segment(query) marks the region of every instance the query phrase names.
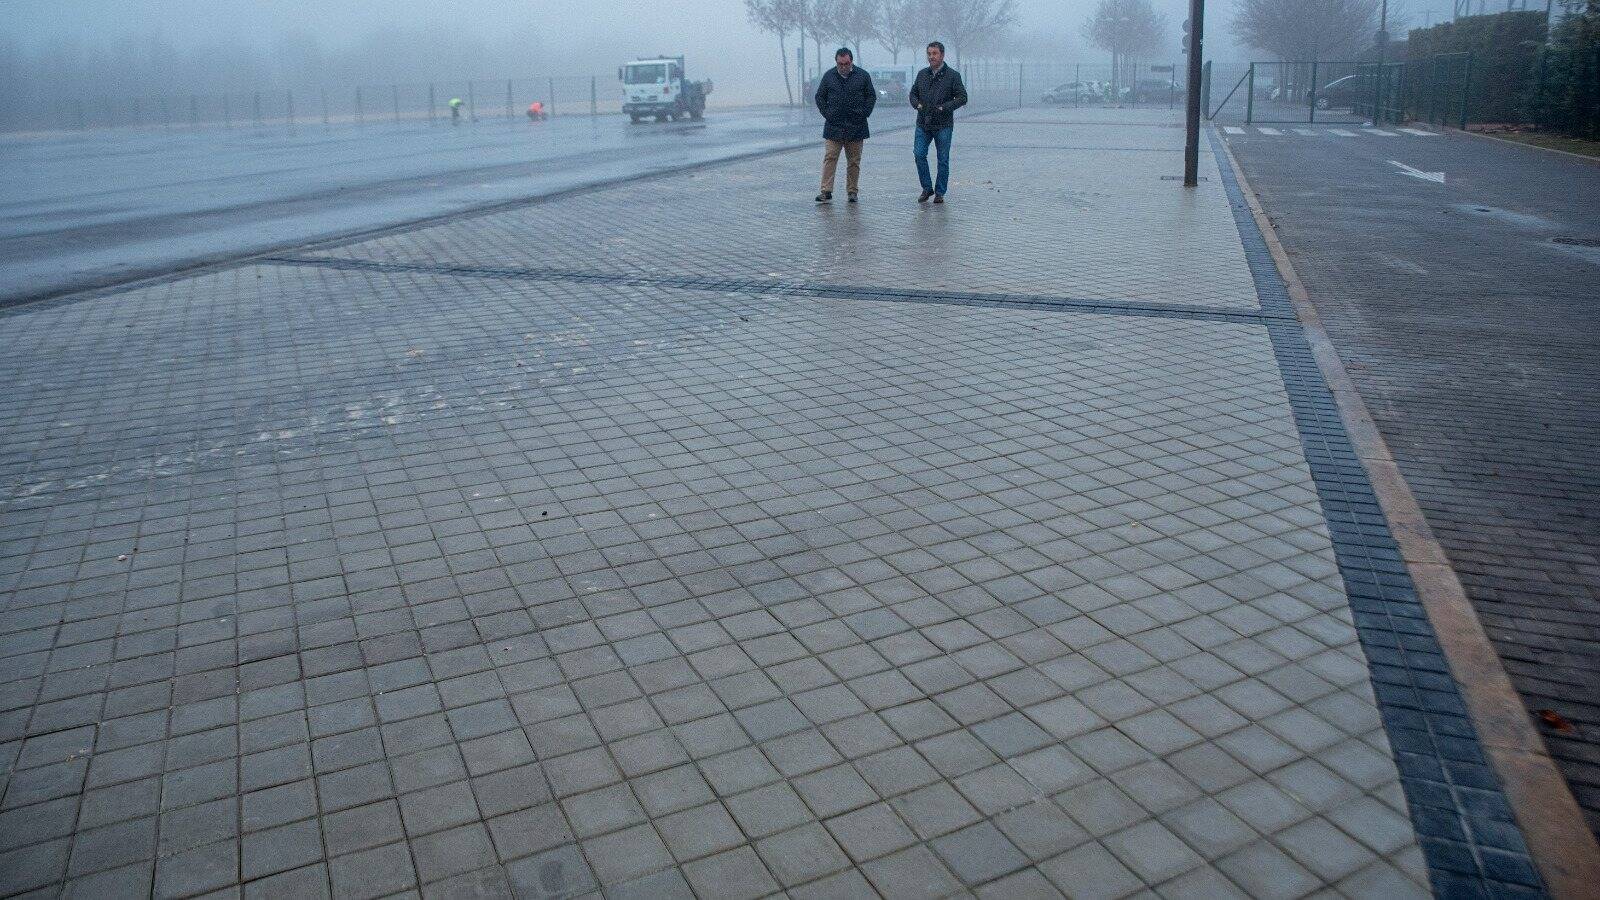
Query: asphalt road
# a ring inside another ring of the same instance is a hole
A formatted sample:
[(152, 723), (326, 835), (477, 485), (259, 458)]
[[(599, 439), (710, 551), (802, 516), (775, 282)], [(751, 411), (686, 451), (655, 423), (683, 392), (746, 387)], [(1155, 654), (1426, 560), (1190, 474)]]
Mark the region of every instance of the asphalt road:
[[(0, 137), (0, 304), (43, 297), (304, 242), (422, 219), (456, 211), (817, 140), (816, 116), (784, 108), (710, 112), (703, 123), (630, 125), (624, 116), (559, 117), (540, 123), (494, 119), (452, 128), (446, 121), (354, 125), (98, 132), (51, 137)], [(873, 118), (882, 128), (895, 124), (900, 111), (892, 108)]]
[(1547, 742), (1590, 820), (1600, 830), (1600, 539), (1600, 306), (1600, 164), (1460, 133), (1415, 136), (1263, 134), (1249, 129), (1226, 137), (1260, 196), (1341, 354)]

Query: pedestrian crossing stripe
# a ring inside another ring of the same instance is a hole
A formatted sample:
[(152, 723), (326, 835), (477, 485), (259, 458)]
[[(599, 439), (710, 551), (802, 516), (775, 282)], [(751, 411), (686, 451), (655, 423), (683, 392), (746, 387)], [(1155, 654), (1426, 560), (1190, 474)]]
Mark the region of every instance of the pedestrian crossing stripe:
[[(1438, 136), (1437, 132), (1405, 127), (1397, 127), (1391, 130), (1369, 127), (1362, 127), (1357, 131), (1346, 128), (1284, 127), (1252, 126), (1254, 132), (1264, 136), (1303, 136), (1308, 137), (1331, 136), (1346, 138), (1362, 136), (1397, 137), (1403, 134), (1422, 137), (1431, 137)], [(1251, 128), (1227, 125), (1219, 125), (1221, 132), (1228, 135), (1247, 135), (1251, 133)]]

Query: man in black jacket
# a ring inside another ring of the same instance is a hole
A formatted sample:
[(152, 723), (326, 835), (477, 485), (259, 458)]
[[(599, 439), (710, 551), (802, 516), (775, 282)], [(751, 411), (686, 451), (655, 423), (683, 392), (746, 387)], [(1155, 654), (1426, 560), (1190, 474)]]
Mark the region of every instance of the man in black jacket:
[(852, 50), (842, 47), (835, 54), (836, 67), (821, 76), (814, 101), (825, 122), (824, 130), (825, 150), (820, 192), (815, 199), (819, 203), (831, 201), (839, 156), (842, 151), (847, 159), (846, 182), (849, 202), (857, 202), (860, 161), (864, 140), (870, 135), (867, 120), (875, 107), (877, 92), (868, 73), (854, 66)]
[[(937, 41), (928, 44), (926, 52), (929, 66), (919, 71), (909, 95), (910, 105), (918, 111), (914, 142), (914, 152), (922, 192), (917, 202), (926, 202), (931, 195), (934, 203), (943, 203), (948, 184), (950, 146), (953, 136), (954, 110), (966, 104), (968, 99), (961, 75), (944, 63), (944, 45)], [(937, 146), (937, 182), (931, 179), (927, 157), (930, 141)]]

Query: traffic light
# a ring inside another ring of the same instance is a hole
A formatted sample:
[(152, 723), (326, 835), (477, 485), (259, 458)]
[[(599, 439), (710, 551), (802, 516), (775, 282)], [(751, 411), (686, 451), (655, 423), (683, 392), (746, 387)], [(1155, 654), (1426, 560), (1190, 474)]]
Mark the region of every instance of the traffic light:
[(1182, 40), (1182, 52), (1186, 54), (1189, 52), (1191, 41), (1191, 20), (1185, 19), (1182, 24), (1182, 29), (1183, 33)]

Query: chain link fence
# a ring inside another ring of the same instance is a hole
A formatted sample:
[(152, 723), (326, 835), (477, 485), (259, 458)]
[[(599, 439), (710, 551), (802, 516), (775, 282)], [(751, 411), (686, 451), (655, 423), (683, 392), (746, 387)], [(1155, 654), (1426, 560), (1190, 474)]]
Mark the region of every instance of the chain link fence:
[(547, 114), (594, 115), (621, 112), (621, 97), (613, 76), (568, 76), (355, 85), (351, 87), (265, 90), (245, 92), (169, 94), (133, 96), (111, 94), (55, 100), (13, 101), (0, 110), (0, 132), (83, 130), (103, 128), (162, 128), (216, 126), (255, 126), (382, 121), (452, 121), (450, 100), (461, 99), (461, 121), (522, 117), (531, 103), (540, 103)]
[[(41, 132), (122, 128), (249, 127), (388, 122), (464, 123), (524, 117), (531, 103), (539, 103), (550, 116), (620, 114), (622, 101), (614, 74), (388, 83), (217, 93), (179, 93), (129, 96), (112, 93), (68, 98), (10, 98), (0, 105), (0, 132)], [(1078, 106), (1112, 105), (1178, 109), (1183, 107), (1186, 82), (1182, 57), (1169, 61), (1136, 61), (1114, 68), (1105, 61), (1030, 61), (974, 59), (957, 62), (974, 102), (989, 107), (1005, 105)], [(907, 91), (921, 64), (865, 64), (887, 96)], [(798, 103), (807, 108), (815, 77), (799, 87)], [(452, 114), (451, 100), (461, 100), (457, 114)]]
[(1464, 53), (1388, 63), (1353, 61), (1276, 61), (1207, 65), (1205, 117), (1226, 124), (1376, 124), (1421, 121), (1466, 127), (1476, 84), (1472, 81), (1473, 55)]

